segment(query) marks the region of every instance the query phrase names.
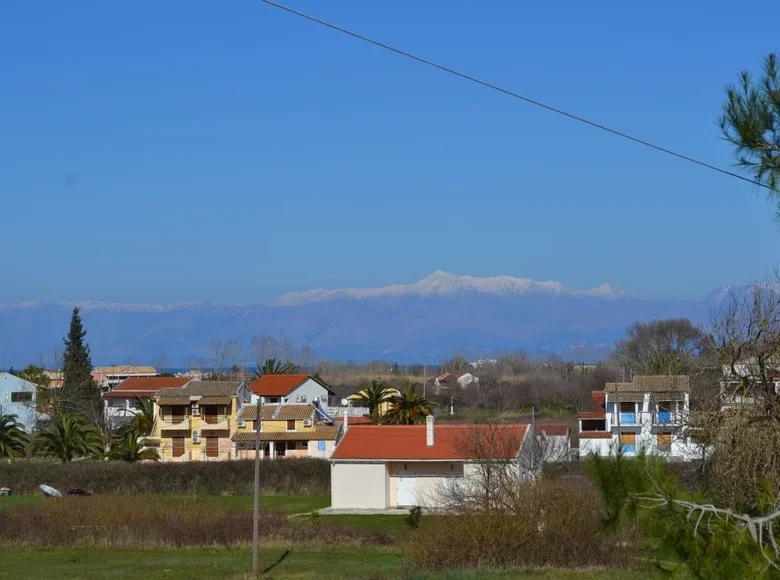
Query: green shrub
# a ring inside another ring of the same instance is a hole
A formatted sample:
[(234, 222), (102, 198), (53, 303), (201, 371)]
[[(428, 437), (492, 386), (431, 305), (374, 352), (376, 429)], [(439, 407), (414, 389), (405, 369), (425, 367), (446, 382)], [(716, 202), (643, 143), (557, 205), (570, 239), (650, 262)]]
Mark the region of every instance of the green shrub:
[[(95, 493), (143, 494), (186, 494), (219, 495), (226, 492), (241, 495), (253, 493), (254, 465), (253, 460), (211, 462), (163, 463), (136, 463), (83, 460), (63, 464), (47, 460), (26, 459), (0, 463), (0, 487), (10, 487), (16, 494), (37, 493), (39, 485), (44, 483), (63, 491), (69, 488), (83, 488)], [(261, 494), (322, 495), (330, 492), (330, 474), (329, 463), (326, 459), (306, 458), (291, 458), (282, 460), (263, 462), (261, 469)]]
[(420, 506), (414, 506), (409, 510), (409, 513), (406, 517), (406, 522), (407, 526), (411, 529), (418, 529), (422, 515), (422, 510)]

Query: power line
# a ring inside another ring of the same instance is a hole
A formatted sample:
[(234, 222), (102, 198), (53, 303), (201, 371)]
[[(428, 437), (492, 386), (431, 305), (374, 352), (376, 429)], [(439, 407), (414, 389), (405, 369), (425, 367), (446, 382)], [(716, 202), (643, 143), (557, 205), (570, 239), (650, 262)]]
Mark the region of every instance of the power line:
[(601, 130), (700, 166), (774, 192), (772, 188), (760, 182), (667, 148), (568, 112), (464, 73), (355, 32), (270, 0), (260, 0), (268, 5), (381, 48), (471, 82), (496, 91), (566, 117), (573, 120)]

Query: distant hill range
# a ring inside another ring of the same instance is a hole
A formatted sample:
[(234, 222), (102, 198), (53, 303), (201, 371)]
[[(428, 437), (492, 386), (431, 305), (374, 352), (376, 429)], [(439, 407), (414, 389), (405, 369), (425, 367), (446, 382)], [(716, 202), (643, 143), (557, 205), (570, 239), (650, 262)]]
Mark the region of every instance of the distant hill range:
[(607, 283), (591, 290), (570, 289), (556, 282), (542, 282), (505, 276), (483, 278), (452, 275), (438, 270), (417, 283), (384, 287), (294, 292), (283, 295), (271, 305), (239, 305), (200, 303), (165, 305), (135, 305), (108, 303), (30, 303), (0, 306), (0, 367), (25, 365), (61, 346), (73, 305), (81, 306), (95, 364), (119, 364), (131, 358), (146, 362), (165, 354), (170, 366), (179, 366), (187, 357), (210, 357), (209, 340), (237, 340), (246, 345), (256, 334), (288, 338), (294, 345), (309, 344), (319, 356), (343, 360), (382, 359), (401, 362), (436, 362), (460, 349), (471, 356), (482, 356), (491, 352), (523, 348), (531, 352), (547, 352), (578, 360), (594, 360), (605, 356), (614, 341), (624, 336), (625, 330), (633, 321), (686, 316), (697, 322), (706, 322), (709, 304), (723, 295), (723, 288), (701, 301), (655, 301), (632, 297)]

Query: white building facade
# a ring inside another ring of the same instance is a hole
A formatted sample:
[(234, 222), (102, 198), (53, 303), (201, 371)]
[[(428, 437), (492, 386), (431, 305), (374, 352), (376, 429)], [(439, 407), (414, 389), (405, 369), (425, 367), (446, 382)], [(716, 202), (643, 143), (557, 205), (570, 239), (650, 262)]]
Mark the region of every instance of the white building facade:
[(702, 447), (690, 438), (686, 430), (690, 414), (690, 385), (688, 376), (634, 376), (634, 383), (607, 383), (605, 390), (593, 393), (593, 411), (579, 414), (579, 456), (585, 457), (592, 453), (603, 456), (608, 456), (620, 452), (626, 455), (634, 455), (642, 451), (672, 460), (690, 460), (702, 457)]

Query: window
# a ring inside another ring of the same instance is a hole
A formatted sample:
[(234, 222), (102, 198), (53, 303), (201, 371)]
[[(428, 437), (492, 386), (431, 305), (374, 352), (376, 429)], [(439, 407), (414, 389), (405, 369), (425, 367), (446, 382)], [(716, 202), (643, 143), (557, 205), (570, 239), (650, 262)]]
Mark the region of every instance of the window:
[(671, 433), (658, 433), (656, 436), (656, 442), (659, 450), (670, 450), (672, 441)]
[(620, 435), (622, 450), (625, 453), (632, 453), (636, 452), (636, 434), (631, 432), (625, 432)]
[(308, 441), (300, 441), (300, 448), (304, 450), (306, 450), (308, 447)]
[(296, 427), (295, 420), (287, 420), (287, 430), (290, 431), (295, 431)]
[(16, 403), (22, 403), (31, 402), (33, 397), (33, 392), (11, 392), (11, 402)]
[(277, 403), (279, 402), (279, 398), (277, 397), (270, 397), (269, 399), (269, 403)]
[(621, 402), (620, 405), (620, 412), (623, 413), (634, 413), (636, 408), (636, 406), (634, 402)]

